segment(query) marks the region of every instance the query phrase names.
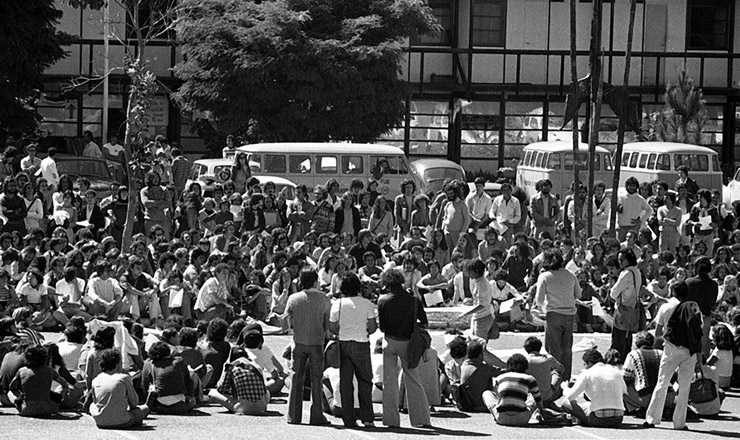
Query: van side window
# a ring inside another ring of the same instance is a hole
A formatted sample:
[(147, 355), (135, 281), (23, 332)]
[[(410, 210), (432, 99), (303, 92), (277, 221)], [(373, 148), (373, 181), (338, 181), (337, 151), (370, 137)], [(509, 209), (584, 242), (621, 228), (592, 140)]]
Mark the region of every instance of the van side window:
[(397, 161), (398, 165), (397, 170), (398, 170), (398, 174), (408, 174), (408, 170), (406, 162), (404, 156), (399, 156), (397, 157), (398, 163)]
[(295, 174), (303, 174), (311, 172), (311, 158), (309, 155), (302, 154), (298, 155), (289, 155), (289, 167), (290, 173)]
[(545, 156), (544, 152), (538, 152), (537, 155), (535, 166), (539, 168), (543, 168), (544, 166), (544, 156)]
[(341, 156), (342, 174), (364, 174), (363, 160), (363, 156)]
[(525, 155), (523, 162), (523, 165), (527, 166), (531, 166), (532, 151), (527, 151), (526, 150)]
[(337, 157), (332, 155), (316, 155), (316, 172), (323, 174), (336, 174), (338, 170)]
[(712, 155), (713, 172), (714, 171), (721, 171), (718, 160), (718, 156), (716, 155)]
[(547, 168), (554, 169), (558, 170), (561, 169), (561, 157), (560, 153), (550, 153), (550, 155), (548, 161)]
[(259, 154), (250, 154), (249, 157), (249, 161), (250, 169), (252, 173), (260, 173), (262, 169), (262, 156)]
[(629, 166), (631, 168), (636, 168), (639, 156), (639, 153), (635, 152), (631, 155)]
[(648, 154), (646, 153), (640, 153), (639, 164), (639, 168), (646, 168), (646, 166), (648, 158)]
[(630, 153), (626, 152), (624, 152), (622, 158), (622, 167), (627, 167), (629, 162)]
[(193, 164), (191, 171), (191, 177), (189, 177), (193, 180), (196, 180), (203, 172), (204, 166), (199, 164)]
[(594, 166), (594, 170), (596, 171), (600, 171), (601, 169), (601, 162), (600, 158), (604, 155), (600, 154), (596, 154), (593, 156)]
[[(693, 155), (696, 157), (697, 167), (695, 168), (692, 166), (692, 170), (697, 171), (709, 171), (709, 159), (707, 155), (701, 154), (696, 154), (698, 155)], [(693, 159), (692, 161), (692, 165), (693, 165)]]
[(396, 165), (396, 157), (376, 156), (371, 156), (370, 159), (371, 169), (371, 173), (375, 176), (381, 176), (387, 174), (399, 174)]
[(657, 154), (655, 153), (651, 153), (648, 158), (648, 161), (647, 168), (652, 170), (653, 169), (655, 168), (655, 164), (657, 156)]
[(660, 154), (657, 159), (655, 168), (656, 170), (669, 171), (670, 169), (670, 156), (667, 154)]
[(604, 170), (607, 171), (612, 171), (613, 169), (612, 160), (612, 156), (609, 154), (603, 154), (604, 160)]
[(267, 174), (281, 174), (285, 173), (287, 169), (286, 164), (286, 159), (285, 155), (270, 154), (266, 154), (264, 157), (263, 172)]

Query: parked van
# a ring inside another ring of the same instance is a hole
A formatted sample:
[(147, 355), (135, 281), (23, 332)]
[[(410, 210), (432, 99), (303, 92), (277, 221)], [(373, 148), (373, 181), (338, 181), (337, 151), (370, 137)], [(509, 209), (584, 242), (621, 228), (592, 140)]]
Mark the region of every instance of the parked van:
[(672, 189), (678, 177), (676, 169), (681, 165), (686, 165), (689, 169), (689, 177), (696, 181), (700, 188), (719, 189), (722, 184), (722, 175), (717, 152), (707, 147), (679, 143), (663, 142), (638, 142), (624, 144), (620, 176), (620, 188), (628, 178), (634, 177), (640, 182), (652, 182), (656, 180), (665, 181)]
[[(552, 194), (562, 200), (570, 191), (570, 187), (573, 181), (573, 170), (574, 158), (572, 142), (557, 141), (531, 143), (523, 149), (523, 155), (521, 161), (517, 167), (516, 178), (516, 185), (524, 189), (529, 197), (536, 193), (535, 184), (542, 179), (549, 179), (553, 184)], [(602, 147), (597, 146), (594, 160), (595, 166), (595, 180), (601, 180), (608, 184), (613, 177), (613, 170), (610, 152)], [(583, 183), (587, 180), (588, 160), (588, 144), (580, 143), (577, 161), (580, 172), (580, 178)]]
[[(222, 184), (231, 178), (231, 168), (233, 164), (233, 159), (200, 159), (194, 161), (185, 188), (189, 188), (192, 183), (198, 183), (204, 196), (209, 197), (213, 196), (213, 189), (216, 184)], [(265, 183), (270, 182), (274, 183), (278, 193), (285, 188), (286, 196), (289, 199), (294, 197), (294, 193), (295, 183), (281, 176), (267, 175), (259, 175), (255, 175), (259, 180), (263, 188)]]
[(253, 174), (266, 174), (284, 177), (298, 184), (304, 184), (310, 187), (335, 179), (339, 182), (341, 192), (348, 190), (353, 179), (360, 179), (365, 185), (371, 177), (378, 181), (378, 192), (388, 198), (393, 198), (400, 193), (400, 184), (405, 179), (415, 180), (417, 188), (425, 188), (422, 175), (412, 167), (403, 150), (397, 147), (379, 144), (329, 143), (301, 143), (270, 143), (246, 145), (238, 148), (239, 151), (248, 153), (250, 166)]

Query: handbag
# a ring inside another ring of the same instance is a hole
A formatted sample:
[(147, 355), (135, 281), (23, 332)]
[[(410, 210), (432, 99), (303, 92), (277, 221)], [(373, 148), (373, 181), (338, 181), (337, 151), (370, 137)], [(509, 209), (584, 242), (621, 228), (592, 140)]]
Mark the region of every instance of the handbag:
[(714, 401), (717, 397), (717, 387), (715, 382), (710, 379), (705, 377), (698, 362), (696, 363), (696, 375), (694, 380), (691, 384), (689, 394), (689, 401), (696, 404), (706, 403)]
[[(341, 354), (339, 344), (337, 340), (331, 338), (326, 344), (324, 350), (324, 368), (339, 368), (341, 361)], [(340, 303), (339, 308), (339, 316), (337, 321), (337, 325), (339, 325), (339, 320), (341, 316), (341, 299), (339, 299)]]
[(427, 330), (420, 327), (417, 322), (417, 302), (413, 294), (409, 292), (412, 296), (412, 300), (414, 305), (414, 311), (412, 316), (413, 322), (413, 329), (410, 341), (409, 342), (407, 352), (407, 361), (409, 368), (416, 368), (418, 365), (424, 353), (431, 345), (431, 338)]

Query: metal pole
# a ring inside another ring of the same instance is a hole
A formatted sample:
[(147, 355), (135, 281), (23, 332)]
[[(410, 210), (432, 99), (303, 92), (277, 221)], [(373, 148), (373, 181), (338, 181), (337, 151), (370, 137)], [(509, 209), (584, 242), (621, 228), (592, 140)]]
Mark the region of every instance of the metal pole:
[(108, 128), (109, 106), (108, 102), (109, 98), (109, 33), (110, 11), (110, 0), (106, 2), (104, 10), (104, 43), (103, 76), (103, 92), (102, 115), (101, 145), (105, 144), (108, 140)]

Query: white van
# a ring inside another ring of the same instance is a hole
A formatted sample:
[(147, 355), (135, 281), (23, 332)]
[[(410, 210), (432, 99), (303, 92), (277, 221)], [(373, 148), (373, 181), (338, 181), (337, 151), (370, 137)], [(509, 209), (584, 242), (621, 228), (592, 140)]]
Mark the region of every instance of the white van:
[[(516, 185), (524, 189), (529, 197), (536, 193), (535, 184), (542, 179), (548, 179), (553, 183), (552, 194), (563, 200), (566, 194), (570, 193), (570, 188), (573, 181), (573, 170), (574, 158), (572, 142), (558, 141), (550, 141), (546, 142), (537, 142), (524, 147), (522, 159), (517, 167), (516, 176)], [(613, 168), (609, 151), (597, 145), (595, 161), (595, 181), (604, 181), (608, 186), (613, 176)], [(580, 177), (581, 182), (586, 183), (588, 175), (588, 145), (581, 142), (577, 159), (579, 165)]]
[(689, 169), (689, 177), (696, 181), (700, 188), (719, 189), (722, 184), (722, 174), (719, 164), (718, 153), (710, 148), (688, 144), (665, 142), (637, 142), (624, 144), (620, 176), (620, 187), (622, 187), (628, 178), (635, 177), (640, 183), (661, 180), (665, 182), (672, 188), (678, 177), (676, 169), (681, 165), (686, 165)]
[[(234, 159), (200, 159), (194, 161), (185, 188), (189, 188), (192, 183), (196, 183), (200, 185), (203, 195), (209, 197), (213, 195), (213, 191), (215, 184), (222, 184), (231, 178), (231, 168), (234, 162)], [(286, 188), (286, 198), (292, 199), (294, 196), (295, 183), (283, 177), (267, 175), (255, 175), (258, 179), (263, 187), (265, 183), (270, 182), (275, 183), (277, 193)]]
[(397, 147), (379, 144), (335, 143), (319, 143), (298, 142), (294, 143), (275, 143), (253, 144), (239, 147), (238, 151), (248, 153), (249, 163), (253, 174), (265, 174), (284, 177), (298, 184), (304, 184), (310, 187), (320, 184), (324, 185), (331, 179), (338, 180), (341, 192), (348, 190), (353, 179), (360, 179), (365, 185), (370, 178), (374, 178), (378, 183), (378, 192), (391, 199), (400, 193), (400, 184), (405, 179), (415, 180), (417, 188), (424, 188), (421, 175), (412, 167), (402, 149)]

